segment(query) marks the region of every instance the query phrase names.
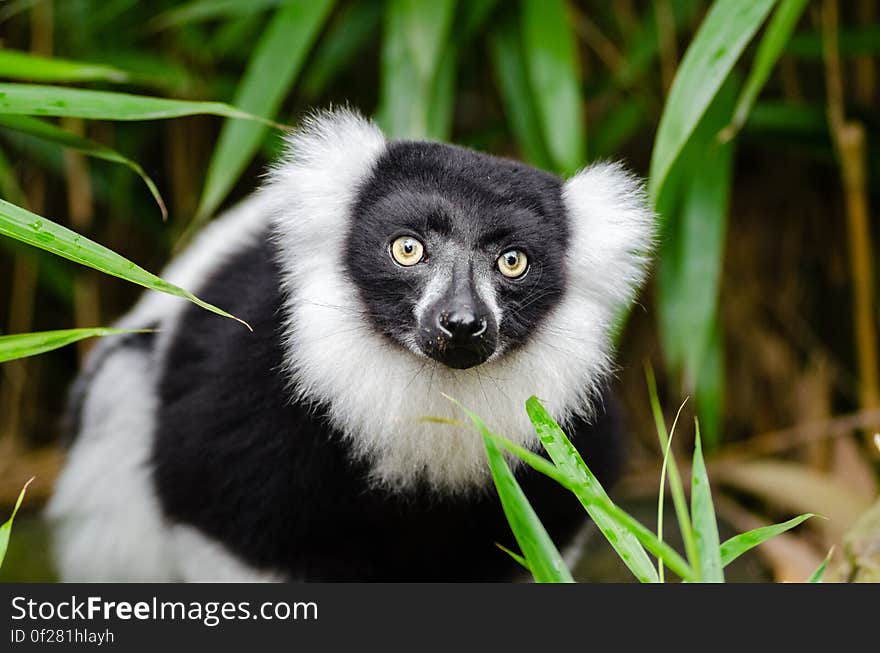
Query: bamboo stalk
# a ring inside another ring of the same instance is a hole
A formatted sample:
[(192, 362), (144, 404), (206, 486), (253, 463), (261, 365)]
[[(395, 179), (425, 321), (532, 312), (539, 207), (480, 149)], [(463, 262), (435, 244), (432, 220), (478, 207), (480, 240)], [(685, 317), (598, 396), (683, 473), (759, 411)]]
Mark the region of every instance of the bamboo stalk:
[[(860, 404), (863, 409), (880, 407), (880, 370), (874, 316), (873, 260), (869, 216), (866, 165), (866, 140), (864, 126), (860, 123), (845, 120), (844, 85), (838, 44), (839, 10), (838, 0), (825, 0), (822, 8), (823, 50), (828, 100), (827, 110), (832, 137), (840, 164), (841, 178), (845, 196), (850, 271), (853, 288), (853, 323), (856, 353), (859, 373)], [(870, 451), (870, 431), (863, 433)]]

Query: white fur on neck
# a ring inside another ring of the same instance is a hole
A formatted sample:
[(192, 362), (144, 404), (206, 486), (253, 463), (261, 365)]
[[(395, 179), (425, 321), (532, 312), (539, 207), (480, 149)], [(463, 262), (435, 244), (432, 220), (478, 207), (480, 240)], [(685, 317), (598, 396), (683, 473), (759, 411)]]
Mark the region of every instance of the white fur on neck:
[(523, 407), (527, 398), (536, 394), (563, 425), (574, 416), (590, 416), (592, 396), (609, 367), (609, 330), (615, 312), (630, 301), (643, 278), (654, 223), (638, 181), (615, 164), (588, 167), (566, 183), (563, 194), (572, 229), (566, 256), (568, 279), (565, 297), (523, 348), (468, 370), (453, 370), (387, 341), (367, 320), (354, 284), (346, 277), (343, 258), (352, 208), (360, 187), (387, 146), (377, 126), (346, 110), (316, 115), (289, 138), (289, 154), (274, 170), (262, 192), (271, 207), (283, 274), (287, 326), (285, 346), (286, 362), (296, 399), (326, 406), (332, 424), (345, 435), (355, 455), (371, 460), (373, 481), (398, 490), (423, 479), (439, 491), (458, 492), (485, 486), (489, 478), (481, 439), (472, 431), (422, 419), (428, 417), (463, 419), (463, 414), (442, 395), (450, 395), (481, 416), (494, 431), (522, 445), (534, 448), (538, 442)]

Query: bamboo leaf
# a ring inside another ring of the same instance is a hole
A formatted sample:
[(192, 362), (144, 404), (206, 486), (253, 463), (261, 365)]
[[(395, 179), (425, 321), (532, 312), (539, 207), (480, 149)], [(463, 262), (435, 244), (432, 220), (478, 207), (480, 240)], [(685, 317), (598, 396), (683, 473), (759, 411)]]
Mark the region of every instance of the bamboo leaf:
[(723, 364), (723, 342), (717, 312), (733, 172), (734, 143), (720, 143), (715, 136), (729, 120), (735, 100), (734, 81), (732, 77), (718, 93), (688, 143), (685, 154), (675, 166), (664, 194), (664, 218), (658, 267), (657, 301), (659, 328), (664, 355), (670, 372), (681, 377), (683, 393), (694, 394), (700, 416), (707, 428), (707, 447), (716, 446), (720, 439), (720, 421), (724, 391)]
[(22, 503), (27, 489), (34, 479), (30, 478), (20, 492), (16, 502), (11, 516), (0, 528), (0, 567), (2, 567), (6, 555), (13, 522)]
[(535, 397), (531, 397), (526, 403), (527, 412), (545, 449), (559, 470), (575, 483), (569, 487), (575, 493), (597, 526), (636, 578), (642, 582), (659, 582), (659, 576), (643, 547), (644, 539), (647, 534), (652, 549), (663, 559), (671, 562), (670, 567), (678, 574), (688, 575), (687, 566), (671, 548), (664, 544), (652, 533), (643, 527), (634, 530), (635, 520), (628, 516), (621, 522), (622, 511), (614, 504), (584, 461), (579, 453), (559, 426)]
[(692, 472), (691, 514), (700, 570), (700, 578), (702, 582), (724, 582), (724, 578), (717, 524), (708, 476), (703, 458), (699, 422), (695, 420), (696, 433)]
[(4, 235), (110, 275), (118, 277), (147, 288), (184, 298), (207, 310), (240, 322), (251, 329), (247, 323), (217, 307), (203, 301), (187, 291), (152, 274), (111, 250), (43, 217), (0, 199), (0, 235)]
[(81, 328), (75, 329), (48, 331), (20, 334), (4, 335), (0, 336), (0, 363), (12, 360), (41, 354), (87, 338), (130, 333), (144, 333), (146, 330), (131, 330), (107, 328)]
[(151, 24), (153, 29), (160, 30), (181, 26), (187, 24), (256, 13), (284, 4), (290, 0), (248, 0), (244, 2), (240, 0), (194, 0), (175, 7), (159, 15)]
[(782, 523), (758, 528), (757, 528), (730, 538), (722, 544), (720, 548), (722, 565), (726, 567), (728, 565), (744, 553), (766, 541), (790, 530), (815, 515), (811, 513), (806, 513)]
[(703, 115), (744, 49), (773, 7), (775, 0), (754, 0), (750, 2), (739, 0), (715, 0), (686, 52), (674, 79), (657, 132), (650, 168), (649, 195), (657, 206), (669, 172)]
[(389, 136), (396, 138), (445, 138), (447, 134), (437, 132), (447, 130), (452, 107), (456, 54), (450, 51), (449, 37), (456, 6), (455, 0), (439, 0), (425, 4), (414, 0), (390, 0), (386, 9), (381, 61), (380, 105), (376, 119)]
[(74, 149), (97, 158), (121, 164), (127, 167), (140, 177), (159, 206), (163, 219), (167, 219), (167, 209), (155, 183), (144, 171), (140, 165), (112, 149), (86, 138), (68, 132), (53, 124), (28, 116), (4, 115), (0, 113), (0, 127), (21, 131), (64, 147)]
[(518, 554), (498, 543), (495, 543), (497, 547), (506, 553), (515, 561), (527, 571), (531, 572), (530, 568), (527, 561), (522, 556)]
[(522, 4), (522, 28), (525, 62), (536, 102), (540, 126), (556, 171), (567, 175), (574, 174), (585, 162), (586, 137), (577, 50), (572, 24), (567, 15), (566, 0), (524, 0)]
[[(236, 92), (234, 103), (243, 110), (268, 119), (274, 117), (295, 80), (303, 62), (333, 5), (333, 0), (291, 0), (277, 11), (265, 29), (256, 46)], [(215, 150), (209, 164), (205, 184), (196, 217), (201, 221), (213, 214), (239, 177), (258, 149), (266, 130), (262, 124), (235, 122), (227, 122), (223, 127)]]
[(833, 553), (833, 546), (823, 561), (806, 582), (810, 583), (821, 583), (832, 555)]
[(462, 409), (473, 422), (478, 432), (482, 434), (493, 479), (506, 516), (519, 546), (524, 555), (525, 565), (532, 573), (537, 582), (574, 582), (569, 571), (562, 558), (521, 489), (496, 442), (499, 437), (492, 433), (480, 418), (451, 397), (447, 397)]
[(0, 114), (36, 115), (41, 116), (67, 116), (88, 119), (123, 121), (137, 121), (173, 118), (191, 115), (208, 114), (255, 121), (274, 126), (273, 122), (223, 103), (178, 100), (121, 93), (69, 88), (57, 86), (15, 83), (11, 84), (0, 84)]
[(42, 82), (60, 82), (64, 83), (93, 81), (124, 82), (131, 80), (131, 75), (126, 71), (112, 66), (39, 56), (31, 53), (0, 48), (0, 77), (12, 79)]
[(742, 90), (730, 124), (720, 135), (721, 141), (726, 142), (735, 137), (745, 123), (752, 108), (791, 36), (809, 0), (782, 0), (769, 22), (758, 48), (751, 70)]

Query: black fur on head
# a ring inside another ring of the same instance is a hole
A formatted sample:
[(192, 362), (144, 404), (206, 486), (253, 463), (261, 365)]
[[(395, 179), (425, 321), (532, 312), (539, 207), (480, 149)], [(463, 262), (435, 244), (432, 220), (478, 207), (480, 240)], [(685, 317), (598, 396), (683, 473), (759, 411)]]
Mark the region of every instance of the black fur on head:
[[(562, 296), (565, 286), (564, 260), (569, 232), (559, 178), (525, 165), (455, 146), (424, 142), (396, 142), (389, 145), (360, 190), (352, 214), (345, 255), (347, 273), (358, 288), (368, 316), (387, 337), (418, 354), (429, 356), (453, 368), (471, 367), (522, 345)], [(396, 239), (414, 237), (423, 247), (420, 260), (410, 266), (396, 262), (392, 249)], [(525, 272), (514, 279), (504, 275), (499, 268), (498, 258), (509, 252), (522, 252), (527, 258)]]

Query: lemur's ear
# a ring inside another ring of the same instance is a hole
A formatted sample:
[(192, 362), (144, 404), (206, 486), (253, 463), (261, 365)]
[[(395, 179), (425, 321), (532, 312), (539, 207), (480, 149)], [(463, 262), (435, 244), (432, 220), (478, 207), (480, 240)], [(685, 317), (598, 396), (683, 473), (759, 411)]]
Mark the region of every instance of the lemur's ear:
[(302, 125), (287, 136), (285, 153), (271, 169), (266, 183), (261, 192), (269, 200), (277, 231), (285, 248), (296, 245), (302, 253), (329, 234), (345, 234), (349, 214), (359, 186), (370, 173), (376, 161), (385, 150), (385, 137), (375, 124), (347, 108), (313, 113), (303, 121)]
[(332, 109), (313, 113), (306, 117), (298, 128), (286, 135), (284, 154), (272, 168), (269, 175), (270, 183), (290, 181), (296, 181), (307, 173), (312, 172), (314, 176), (327, 175), (333, 178), (310, 180), (329, 183), (350, 181), (352, 177), (364, 174), (364, 168), (369, 168), (376, 157), (376, 153), (384, 148), (385, 138), (377, 126), (354, 111), (347, 109)]
[(576, 276), (576, 286), (596, 289), (596, 296), (615, 308), (632, 300), (644, 279), (655, 239), (655, 214), (651, 209), (641, 180), (629, 172), (620, 163), (599, 163), (587, 167), (565, 182), (563, 190), (563, 198), (569, 216), (572, 233), (571, 245), (569, 249), (569, 273)]

